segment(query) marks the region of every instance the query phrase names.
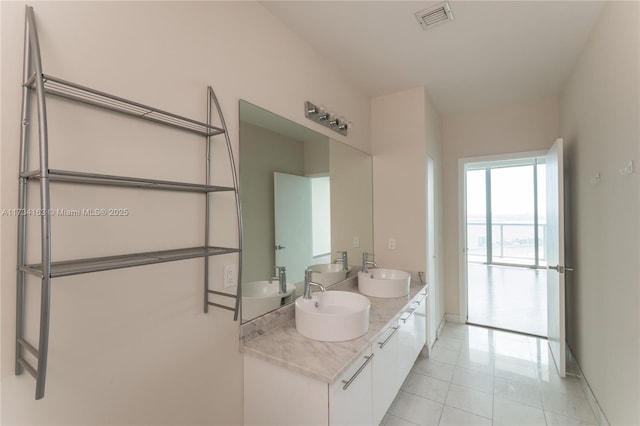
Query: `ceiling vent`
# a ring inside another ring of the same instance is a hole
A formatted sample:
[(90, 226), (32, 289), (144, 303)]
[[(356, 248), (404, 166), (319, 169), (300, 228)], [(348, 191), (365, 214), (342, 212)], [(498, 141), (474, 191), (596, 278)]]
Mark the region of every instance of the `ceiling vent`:
[(423, 30), (426, 30), (439, 23), (445, 21), (455, 19), (451, 9), (449, 2), (444, 2), (435, 6), (416, 13), (415, 16)]

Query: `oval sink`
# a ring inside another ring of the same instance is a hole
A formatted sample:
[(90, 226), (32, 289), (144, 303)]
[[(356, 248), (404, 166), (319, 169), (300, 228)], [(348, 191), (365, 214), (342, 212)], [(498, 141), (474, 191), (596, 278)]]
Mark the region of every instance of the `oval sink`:
[(386, 298), (396, 298), (405, 296), (409, 294), (410, 278), (410, 274), (404, 271), (389, 269), (371, 269), (366, 273), (358, 272), (358, 288), (361, 293), (371, 297)]
[(298, 298), (295, 303), (295, 319), (297, 331), (304, 336), (314, 340), (330, 342), (348, 341), (359, 337), (366, 333), (369, 327), (370, 302), (368, 298), (357, 293), (340, 291), (314, 292), (311, 299)]
[(282, 299), (292, 294), (295, 290), (295, 285), (287, 283), (285, 294), (279, 293), (279, 285), (277, 281), (270, 282), (266, 281), (256, 281), (242, 284), (242, 316), (243, 320), (249, 320), (262, 315), (280, 307), (282, 302)]
[(351, 268), (345, 271), (343, 268), (342, 264), (317, 264), (309, 266), (311, 270), (318, 273), (313, 274), (313, 281), (325, 286), (337, 283), (346, 279), (347, 274), (351, 271)]

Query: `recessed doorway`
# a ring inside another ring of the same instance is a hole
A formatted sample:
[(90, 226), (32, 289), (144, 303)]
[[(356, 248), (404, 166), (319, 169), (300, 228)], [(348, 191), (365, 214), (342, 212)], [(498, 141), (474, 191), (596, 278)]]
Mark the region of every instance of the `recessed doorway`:
[(464, 218), (465, 252), (464, 273), (467, 291), (467, 323), (480, 325), (540, 336), (547, 336), (547, 303), (545, 237), (546, 231), (545, 166), (543, 154), (516, 158), (470, 161), (464, 163)]

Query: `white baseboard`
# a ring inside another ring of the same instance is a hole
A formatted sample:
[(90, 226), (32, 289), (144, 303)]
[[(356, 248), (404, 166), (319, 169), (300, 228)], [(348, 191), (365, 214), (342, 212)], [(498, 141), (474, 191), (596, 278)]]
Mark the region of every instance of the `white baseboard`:
[(593, 412), (599, 426), (609, 426), (609, 423), (604, 413), (599, 405), (595, 396), (587, 381), (569, 346), (567, 344), (567, 361), (568, 363), (567, 370), (577, 373), (580, 384), (587, 398), (589, 405)]

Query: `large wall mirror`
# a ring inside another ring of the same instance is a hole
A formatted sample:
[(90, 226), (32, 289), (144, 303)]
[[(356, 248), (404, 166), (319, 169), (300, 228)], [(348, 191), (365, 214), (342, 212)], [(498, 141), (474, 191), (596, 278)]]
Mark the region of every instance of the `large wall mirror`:
[[(242, 322), (248, 321), (293, 301), (302, 294), (305, 270), (310, 267), (317, 272), (313, 276), (314, 281), (329, 284), (342, 280), (354, 272), (349, 265), (360, 265), (362, 252), (373, 252), (372, 189), (372, 161), (369, 155), (245, 101), (240, 100), (240, 187), (244, 228), (242, 282)], [(343, 265), (343, 254), (338, 252), (346, 252), (347, 265)], [(285, 280), (278, 278), (283, 267)]]

